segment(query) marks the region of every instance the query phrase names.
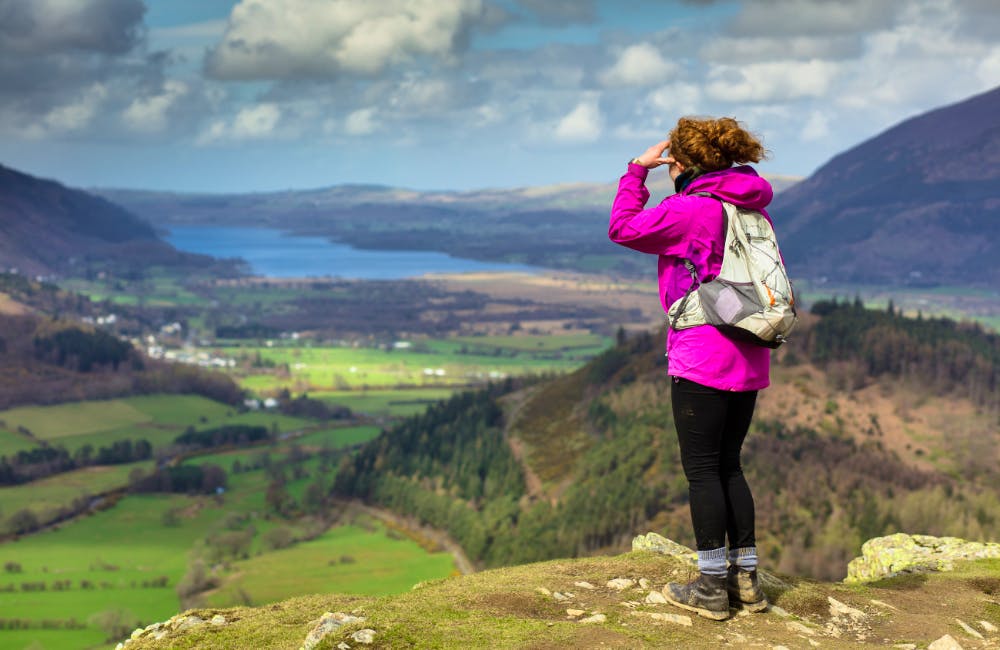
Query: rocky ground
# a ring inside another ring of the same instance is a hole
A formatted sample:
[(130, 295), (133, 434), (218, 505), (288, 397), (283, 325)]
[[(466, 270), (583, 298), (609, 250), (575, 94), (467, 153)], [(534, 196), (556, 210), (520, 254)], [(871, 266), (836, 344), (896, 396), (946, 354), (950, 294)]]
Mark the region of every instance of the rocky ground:
[(691, 550), (652, 534), (636, 538), (633, 552), (619, 556), (555, 561), (489, 571), (416, 585), (409, 593), (380, 598), (339, 595), (312, 595), (262, 607), (189, 611), (166, 622), (139, 629), (120, 647), (135, 650), (150, 648), (619, 648), (766, 648), (770, 649), (886, 647), (939, 650), (1000, 648), (1000, 545), (963, 545), (960, 540), (942, 541), (922, 536), (892, 536), (897, 539), (867, 547), (877, 554), (895, 553), (895, 561), (879, 575), (892, 574), (872, 582), (826, 583), (764, 574), (764, 588), (772, 604), (767, 612), (755, 614), (733, 609), (728, 620), (717, 623), (667, 605), (660, 591), (666, 582), (687, 580), (695, 575)]

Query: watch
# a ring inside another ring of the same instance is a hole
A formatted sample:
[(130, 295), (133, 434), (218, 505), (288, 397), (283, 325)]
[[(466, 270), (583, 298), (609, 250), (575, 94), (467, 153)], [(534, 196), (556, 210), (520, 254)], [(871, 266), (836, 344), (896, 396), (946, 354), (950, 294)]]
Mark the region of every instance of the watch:
[(642, 166), (642, 164), (638, 157), (634, 157), (636, 158), (632, 158), (629, 162), (629, 164), (636, 164)]

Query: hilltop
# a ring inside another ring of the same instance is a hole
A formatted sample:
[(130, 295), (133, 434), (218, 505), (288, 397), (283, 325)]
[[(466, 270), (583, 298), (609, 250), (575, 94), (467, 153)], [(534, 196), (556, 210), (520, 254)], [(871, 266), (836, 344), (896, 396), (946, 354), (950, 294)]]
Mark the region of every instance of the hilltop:
[(297, 598), (259, 608), (194, 609), (163, 623), (138, 630), (124, 647), (136, 650), (160, 648), (429, 648), (708, 648), (731, 647), (798, 648), (928, 647), (940, 649), (996, 647), (1000, 622), (1000, 559), (961, 562), (949, 573), (909, 573), (860, 586), (819, 582), (767, 574), (763, 579), (772, 607), (763, 615), (735, 611), (726, 622), (708, 621), (665, 604), (657, 591), (668, 581), (685, 581), (693, 570), (683, 548), (668, 554), (638, 551), (617, 556), (543, 562), (418, 584), (408, 593), (384, 598), (338, 595), (319, 595)]

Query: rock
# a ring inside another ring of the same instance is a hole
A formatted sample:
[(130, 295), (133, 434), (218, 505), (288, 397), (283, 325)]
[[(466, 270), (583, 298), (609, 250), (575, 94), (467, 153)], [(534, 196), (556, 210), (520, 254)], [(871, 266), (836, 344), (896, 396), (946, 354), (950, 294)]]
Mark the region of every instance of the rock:
[(123, 650), (124, 648), (124, 644), (120, 642), (116, 645), (115, 650)]
[(143, 628), (137, 628), (130, 634), (130, 639), (136, 639), (140, 637), (145, 631), (145, 629)]
[(984, 640), (984, 636), (962, 620), (956, 618), (955, 620), (964, 631), (969, 635), (975, 638), (980, 640)]
[(990, 622), (982, 620), (977, 623), (987, 632), (993, 633), (998, 631), (998, 628)]
[(574, 583), (574, 586), (590, 590), (597, 589), (594, 585), (588, 582), (584, 581), (579, 581)]
[(211, 625), (215, 626), (219, 626), (226, 625), (227, 621), (225, 617), (221, 615), (217, 614), (209, 621)]
[(892, 646), (898, 650), (917, 650), (917, 644), (903, 643), (901, 644), (896, 644)]
[(660, 591), (652, 591), (645, 597), (645, 602), (648, 604), (666, 604), (667, 600)]
[(772, 604), (768, 606), (768, 611), (777, 615), (784, 618), (787, 618), (791, 617), (791, 614), (782, 608), (778, 606)]
[(645, 578), (640, 578), (638, 582), (639, 583), (639, 587), (643, 589), (649, 589), (651, 584), (649, 580)]
[(636, 584), (635, 580), (624, 578), (618, 578), (610, 580), (606, 584), (607, 587), (619, 591), (629, 588)]
[(677, 543), (658, 534), (650, 532), (645, 535), (639, 535), (633, 539), (632, 546), (632, 551), (650, 551), (676, 557), (687, 561), (692, 564), (697, 565), (697, 556), (696, 552), (687, 547)]
[(641, 603), (634, 601), (623, 601), (622, 605), (630, 609), (635, 609), (639, 607)]
[(861, 557), (856, 558), (849, 563), (847, 576), (844, 581), (848, 583), (859, 583), (877, 580), (906, 572), (944, 571), (952, 569), (954, 561), (1000, 557), (1000, 543), (969, 542), (955, 537), (938, 537), (898, 533), (869, 540), (863, 544)]
[(351, 646), (349, 645), (345, 642), (342, 642), (337, 645), (338, 650), (350, 650)]
[(780, 645), (774, 645), (776, 646), (771, 646), (771, 650), (789, 650), (786, 646)]
[(585, 610), (577, 609), (567, 609), (566, 612), (568, 617), (575, 618), (582, 616), (585, 612)]
[(571, 599), (571, 594), (564, 594), (560, 592), (555, 592), (552, 594), (556, 601), (563, 602)]
[(643, 614), (655, 620), (677, 624), (689, 627), (693, 625), (691, 618), (689, 616), (669, 613), (653, 612), (644, 612)]
[(790, 621), (786, 622), (786, 626), (790, 631), (799, 633), (804, 634), (807, 636), (813, 636), (816, 634), (813, 630), (801, 623), (796, 621)]
[(952, 637), (947, 634), (928, 645), (928, 650), (964, 650), (960, 644)]
[(579, 623), (602, 623), (606, 622), (606, 615), (598, 613), (583, 619), (580, 619)]
[(374, 638), (376, 634), (375, 630), (366, 628), (353, 633), (351, 637), (354, 641), (364, 644), (370, 644), (374, 642)]
[(829, 596), (827, 599), (830, 605), (830, 615), (835, 618), (840, 617), (848, 617), (852, 619), (861, 619), (865, 617), (865, 614), (861, 611), (851, 607)]
[(540, 593), (545, 596), (551, 596), (552, 594), (549, 590), (543, 587), (537, 587), (536, 590), (539, 594)]
[(340, 612), (335, 613), (325, 612), (318, 620), (316, 624), (306, 637), (301, 647), (302, 650), (311, 650), (317, 646), (324, 637), (344, 625), (364, 621), (364, 618), (351, 615)]
[(197, 616), (192, 615), (190, 616), (182, 616), (176, 620), (174, 627), (175, 631), (183, 631), (204, 623), (204, 620)]

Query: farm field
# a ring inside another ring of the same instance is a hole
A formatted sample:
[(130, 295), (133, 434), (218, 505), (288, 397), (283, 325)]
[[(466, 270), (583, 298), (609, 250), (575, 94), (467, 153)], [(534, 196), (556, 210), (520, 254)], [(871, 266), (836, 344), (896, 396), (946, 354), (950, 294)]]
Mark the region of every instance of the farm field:
[[(126, 634), (135, 626), (165, 619), (178, 612), (181, 606), (175, 589), (194, 559), (210, 549), (207, 536), (253, 527), (248, 559), (231, 564), (247, 577), (225, 585), (210, 599), (222, 603), (238, 587), (262, 601), (315, 590), (363, 593), (393, 593), (410, 588), (416, 581), (447, 576), (453, 571), (451, 557), (443, 554), (429, 554), (412, 541), (387, 537), (385, 531), (374, 525), (334, 527), (313, 540), (272, 552), (263, 542), (269, 531), (281, 526), (297, 537), (304, 532), (305, 520), (287, 520), (268, 514), (266, 494), (270, 478), (264, 469), (231, 473), (234, 459), (247, 464), (266, 453), (276, 462), (291, 449), (292, 443), (209, 455), (185, 461), (194, 464), (216, 463), (228, 472), (227, 490), (222, 496), (127, 495), (114, 507), (52, 530), (0, 545), (0, 566), (17, 567), (0, 574), (0, 617), (34, 622), (34, 630), (0, 630), (0, 648), (20, 648), (32, 645), (52, 649), (114, 646), (105, 642), (98, 615), (115, 616), (128, 622)], [(305, 460), (300, 478), (291, 475), (285, 487), (292, 498), (300, 501), (307, 485), (317, 479), (318, 457)], [(349, 427), (339, 431), (320, 431), (309, 441), (347, 441), (377, 434), (376, 427)], [(42, 621), (72, 621), (86, 628), (77, 630), (38, 630)], [(23, 585), (41, 584), (46, 588), (25, 590)], [(356, 560), (341, 563), (342, 556)], [(320, 480), (332, 480), (331, 472)]]
[[(12, 515), (22, 510), (28, 510), (43, 522), (51, 520), (60, 509), (68, 508), (78, 499), (85, 496), (98, 494), (126, 486), (130, 472), (137, 468), (147, 471), (153, 466), (154, 461), (108, 466), (95, 466), (55, 475), (47, 478), (20, 485), (0, 487), (0, 523)], [(0, 526), (1, 533), (4, 526)]]
[(346, 406), (356, 413), (363, 413), (376, 416), (403, 417), (423, 412), (428, 405), (447, 398), (454, 392), (450, 389), (438, 389), (404, 388), (402, 389), (355, 391), (322, 391), (309, 393), (311, 397), (333, 404)]
[(276, 428), (282, 432), (300, 429), (310, 424), (308, 420), (265, 411), (240, 413), (234, 407), (194, 395), (151, 395), (99, 401), (77, 402), (56, 405), (20, 407), (0, 412), (4, 430), (0, 435), (0, 455), (5, 447), (16, 447), (12, 441), (25, 437), (14, 432), (20, 427), (28, 430), (38, 439), (66, 447), (71, 452), (88, 444), (96, 449), (122, 439), (146, 439), (156, 448), (169, 444), (189, 426), (204, 429), (230, 424), (248, 424)]
[(237, 363), (273, 366), (267, 369), (251, 368), (235, 372), (236, 378), (244, 388), (264, 394), (287, 388), (295, 393), (308, 393), (412, 387), (436, 388), (476, 384), (508, 376), (569, 371), (610, 345), (610, 339), (592, 334), (509, 337), (467, 337), (444, 340), (419, 341), (406, 348), (390, 349), (294, 345), (246, 346), (218, 349), (218, 353), (236, 357)]
[(372, 530), (350, 525), (331, 529), (316, 539), (288, 548), (233, 563), (221, 587), (207, 598), (209, 606), (232, 606), (248, 596), (253, 604), (260, 605), (308, 593), (345, 593), (375, 595), (386, 595), (405, 592), (418, 582), (447, 576), (454, 571), (453, 559), (448, 552), (427, 553), (411, 540), (391, 537), (381, 525), (377, 524)]

